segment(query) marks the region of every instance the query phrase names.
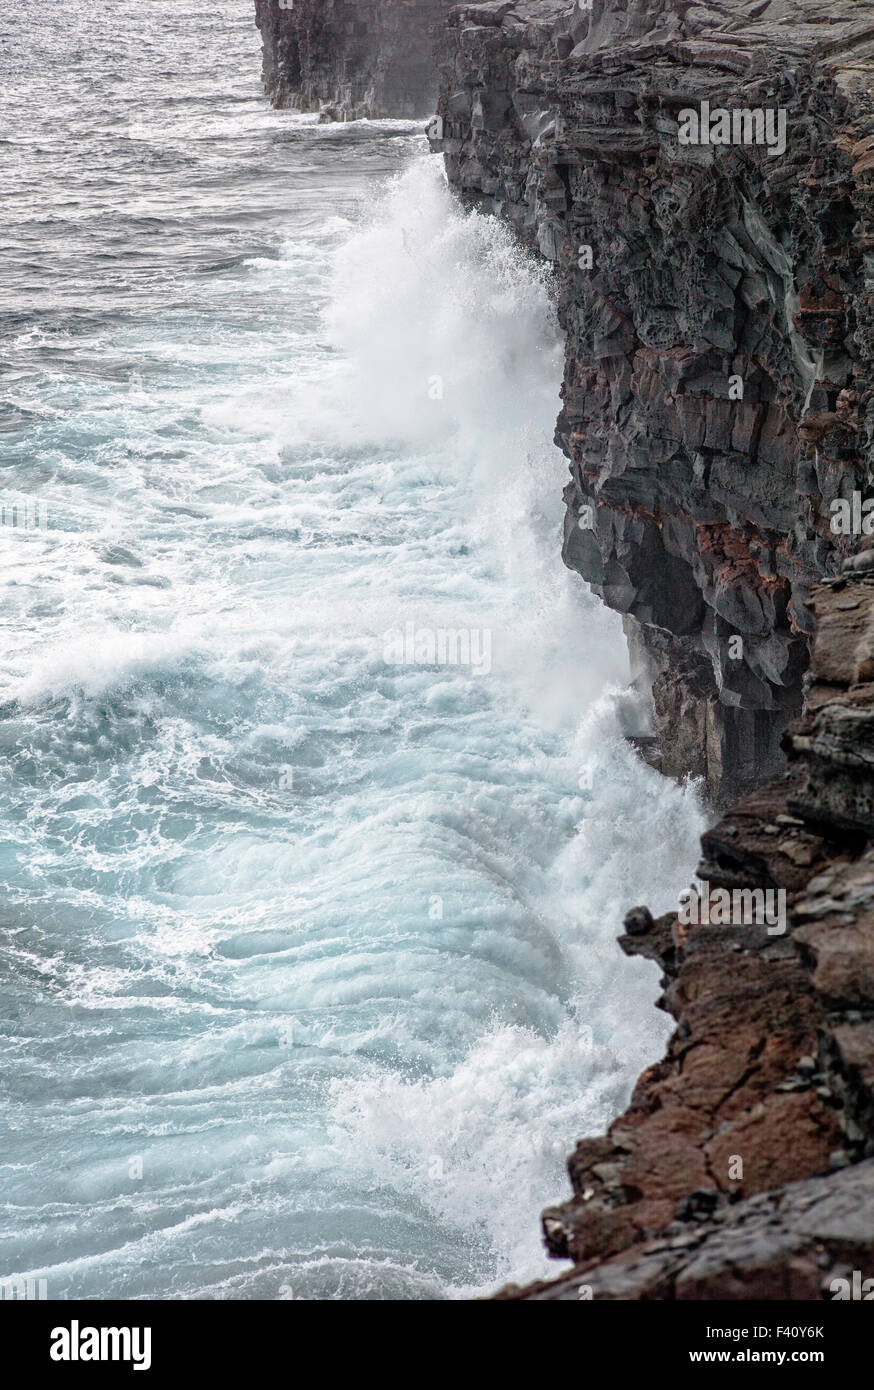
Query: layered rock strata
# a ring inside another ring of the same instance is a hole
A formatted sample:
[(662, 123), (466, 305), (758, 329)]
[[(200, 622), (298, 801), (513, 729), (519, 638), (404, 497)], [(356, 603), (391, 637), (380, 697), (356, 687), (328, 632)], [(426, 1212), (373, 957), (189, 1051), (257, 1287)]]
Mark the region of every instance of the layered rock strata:
[[(628, 1108), (603, 1137), (582, 1139), (568, 1165), (573, 1196), (543, 1213), (544, 1238), (551, 1253), (574, 1263), (565, 1276), (501, 1298), (720, 1299), (830, 1297), (834, 1279), (874, 1266), (874, 553), (855, 555), (860, 536), (834, 527), (833, 504), (871, 495), (874, 111), (874, 0), (511, 0), (454, 8), (441, 43), (441, 120), (432, 137), (463, 200), (508, 219), (527, 243), (552, 263), (567, 349), (557, 440), (571, 462), (564, 556), (625, 619), (631, 650), (650, 683), (664, 771), (702, 776), (716, 799), (745, 795), (704, 838), (700, 874), (714, 892), (783, 895), (785, 930), (629, 913), (622, 948), (660, 964), (665, 1007), (677, 1023), (665, 1057), (641, 1076)], [(275, 0), (257, 0), (268, 89), (276, 101), (336, 115), (411, 114), (423, 82), (398, 76), (398, 26), (424, 5), (407, 6), (297, 0), (291, 17)], [(741, 118), (785, 118), (784, 142), (684, 143), (689, 111), (724, 110)]]
[[(666, 1008), (678, 1024), (664, 1059), (641, 1076), (628, 1108), (603, 1137), (581, 1140), (568, 1164), (573, 1198), (544, 1212), (543, 1233), (550, 1252), (575, 1264), (563, 1279), (504, 1297), (599, 1298), (822, 1298), (848, 1269), (874, 1270), (871, 1188), (874, 1141), (874, 585), (871, 556), (858, 557), (860, 503), (871, 494), (874, 108), (874, 5), (868, 0), (738, 0), (731, 5), (670, 0), (594, 0), (590, 7), (559, 0), (500, 0), (453, 10), (442, 49), (439, 148), (452, 184), (467, 203), (508, 219), (527, 243), (552, 262), (567, 350), (557, 440), (571, 462), (564, 556), (624, 618), (632, 649), (650, 679), (664, 771), (702, 775), (715, 798), (747, 795), (704, 839), (700, 874), (712, 892), (770, 895), (784, 903), (784, 926), (691, 924), (673, 914), (654, 922), (644, 908), (629, 914), (623, 948), (659, 961)], [(838, 499), (858, 506), (848, 534), (834, 523)], [(814, 668), (804, 715), (786, 731), (799, 709), (812, 645)], [(715, 141), (710, 112), (729, 113)]]
[(264, 86), (275, 105), (320, 112), (324, 120), (389, 117), (416, 118), (434, 113), (437, 87), (434, 47), (436, 27), (449, 9), (448, 0), (296, 0), (283, 6), (279, 0), (256, 0), (256, 23), (262, 33)]
[[(699, 774), (722, 802), (782, 769), (781, 735), (799, 708), (812, 628), (808, 598), (813, 582), (836, 571), (855, 540), (833, 533), (830, 503), (870, 486), (874, 400), (871, 383), (874, 132), (874, 2), (851, 0), (592, 0), (591, 9), (567, 0), (496, 0), (451, 11), (441, 50), (440, 140), (450, 181), (467, 203), (507, 218), (554, 265), (567, 351), (557, 440), (572, 464), (563, 555), (610, 605), (624, 614), (632, 646), (651, 682), (664, 771)], [(683, 144), (688, 110), (698, 111), (739, 112), (738, 135), (754, 133), (743, 112), (772, 112), (774, 140), (769, 144)], [(785, 150), (777, 138), (781, 110), (785, 120)]]

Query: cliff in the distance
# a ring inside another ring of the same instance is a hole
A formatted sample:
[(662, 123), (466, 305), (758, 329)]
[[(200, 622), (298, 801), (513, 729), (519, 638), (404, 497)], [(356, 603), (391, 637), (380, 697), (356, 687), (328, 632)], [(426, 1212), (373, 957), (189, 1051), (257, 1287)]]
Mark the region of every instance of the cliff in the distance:
[[(799, 706), (812, 622), (807, 603), (812, 583), (837, 570), (850, 542), (831, 534), (829, 504), (870, 481), (874, 417), (872, 307), (873, 0), (732, 0), (732, 4), (665, 0), (594, 0), (590, 10), (568, 0), (495, 0), (453, 10), (442, 47), (441, 142), (451, 183), (468, 203), (508, 218), (556, 266), (567, 353), (557, 440), (571, 461), (564, 557), (624, 616), (632, 646), (650, 675), (665, 772), (700, 774), (722, 801), (781, 769), (780, 736)], [(787, 116), (785, 152), (754, 145), (682, 145), (678, 139), (680, 111), (707, 100), (713, 108), (782, 108)]]
[(364, 117), (422, 117), (434, 112), (438, 82), (434, 54), (435, 30), (448, 11), (450, 0), (293, 0), (293, 5), (281, 5), (279, 0), (256, 0), (256, 23), (262, 33), (264, 86), (276, 105), (321, 112), (324, 119), (349, 120)]

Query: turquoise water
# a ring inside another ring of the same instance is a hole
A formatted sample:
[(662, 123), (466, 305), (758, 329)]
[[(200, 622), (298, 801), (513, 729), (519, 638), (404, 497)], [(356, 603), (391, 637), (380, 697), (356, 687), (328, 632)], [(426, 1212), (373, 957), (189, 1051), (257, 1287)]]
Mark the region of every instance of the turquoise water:
[(6, 888), (0, 928), (0, 1275), (46, 1278), (49, 1297), (450, 1299), (549, 1271), (539, 1240), (539, 1209), (568, 1191), (563, 1161), (576, 1138), (604, 1127), (663, 1043), (655, 969), (623, 958), (614, 940), (629, 905), (670, 906), (697, 860), (698, 803), (637, 762), (619, 734), (617, 694), (628, 676), (619, 625), (560, 564), (563, 461), (551, 443), (562, 355), (546, 282), (496, 223), (458, 211), (417, 126), (388, 122), (332, 127), (267, 107), (259, 87), (259, 43), (246, 0), (67, 3), (26, 0), (1, 22), (0, 169), (9, 250), (2, 273), (2, 501), (41, 511), (41, 526), (0, 526), (4, 654), (0, 669), (0, 863)]

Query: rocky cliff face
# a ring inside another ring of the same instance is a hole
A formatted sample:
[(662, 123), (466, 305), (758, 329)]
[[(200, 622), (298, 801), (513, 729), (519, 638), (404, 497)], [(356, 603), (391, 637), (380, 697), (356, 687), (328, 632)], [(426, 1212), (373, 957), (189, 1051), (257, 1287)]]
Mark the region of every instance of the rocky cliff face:
[[(659, 962), (665, 1007), (678, 1024), (664, 1059), (641, 1076), (628, 1108), (604, 1136), (581, 1140), (568, 1164), (573, 1197), (543, 1213), (544, 1238), (552, 1253), (575, 1264), (561, 1279), (501, 1296), (526, 1299), (831, 1298), (832, 1280), (874, 1267), (874, 573), (874, 552), (860, 553), (861, 502), (872, 495), (874, 4), (869, 0), (591, 0), (498, 0), (453, 10), (442, 47), (439, 139), (451, 182), (468, 203), (506, 218), (553, 264), (567, 349), (557, 440), (571, 462), (564, 556), (625, 619), (632, 647), (650, 678), (665, 771), (699, 773), (718, 799), (747, 792), (702, 841), (707, 904), (654, 921), (645, 907), (629, 912), (622, 948)], [(856, 516), (845, 534), (834, 503), (856, 497)], [(731, 926), (709, 907), (731, 894)], [(783, 905), (770, 928), (753, 904)]]
[(262, 33), (264, 86), (276, 105), (296, 107), (304, 111), (320, 111), (325, 119), (354, 119), (362, 117), (420, 117), (433, 113), (438, 88), (434, 56), (435, 29), (449, 8), (449, 0), (295, 0), (281, 5), (280, 0), (256, 0), (256, 22)]
[[(581, 1140), (569, 1162), (572, 1197), (543, 1213), (546, 1246), (574, 1266), (556, 1280), (498, 1296), (529, 1300), (833, 1298), (833, 1280), (874, 1273), (874, 552), (861, 537), (861, 503), (874, 495), (874, 0), (526, 0), (495, 0), (450, 11), (440, 49), (440, 119), (432, 144), (444, 152), (450, 181), (467, 202), (506, 218), (553, 266), (567, 349), (557, 440), (571, 463), (564, 556), (625, 619), (631, 647), (650, 680), (664, 771), (700, 774), (719, 800), (744, 795), (705, 836), (699, 873), (711, 895), (732, 894), (732, 925), (707, 907), (654, 920), (645, 907), (629, 912), (621, 948), (659, 963), (665, 1008), (677, 1023), (665, 1057), (641, 1076), (628, 1108), (605, 1135)], [(407, 95), (375, 95), (395, 45), (348, 28), (350, 4), (296, 3), (293, 26), (272, 0), (258, 0), (268, 86), (277, 100), (399, 115)], [(726, 144), (704, 113), (729, 112)], [(832, 514), (843, 499), (853, 524), (844, 532)]]
[[(812, 629), (811, 584), (836, 571), (855, 539), (832, 532), (830, 503), (869, 486), (872, 460), (872, 171), (874, 167), (874, 4), (869, 0), (592, 0), (590, 9), (572, 0), (495, 0), (453, 10), (441, 49), (442, 142), (450, 181), (467, 202), (505, 217), (555, 265), (567, 350), (557, 440), (571, 461), (564, 556), (626, 620), (632, 650), (649, 676), (665, 772), (699, 774), (721, 801), (781, 770), (780, 736), (799, 706)], [(772, 113), (771, 143), (687, 144), (687, 109)], [(777, 137), (781, 110), (785, 120), (785, 150)]]
[(622, 948), (658, 961), (663, 971), (662, 1005), (678, 1022), (665, 1057), (640, 1078), (627, 1111), (600, 1137), (581, 1141), (569, 1162), (573, 1198), (543, 1213), (544, 1236), (553, 1254), (575, 1261), (575, 1269), (554, 1283), (504, 1291), (503, 1297), (577, 1299), (581, 1289), (598, 1298), (832, 1298), (832, 1280), (874, 1270), (874, 710), (874, 550), (863, 556), (867, 568), (815, 588), (811, 599), (817, 625), (807, 712), (786, 735), (791, 774), (744, 799), (704, 836), (700, 874), (713, 901), (719, 891), (785, 894), (785, 932), (754, 924), (727, 926), (672, 914), (655, 921), (644, 908), (629, 912)]

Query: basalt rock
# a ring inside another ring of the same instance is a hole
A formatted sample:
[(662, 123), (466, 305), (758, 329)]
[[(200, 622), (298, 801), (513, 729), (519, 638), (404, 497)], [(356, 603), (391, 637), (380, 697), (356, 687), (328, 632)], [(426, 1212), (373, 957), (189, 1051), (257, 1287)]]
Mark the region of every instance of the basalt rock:
[[(632, 908), (620, 946), (661, 966), (663, 1007), (677, 1023), (664, 1058), (640, 1077), (628, 1107), (604, 1135), (581, 1139), (568, 1163), (572, 1196), (543, 1212), (546, 1248), (574, 1265), (560, 1279), (498, 1294), (511, 1299), (821, 1299), (855, 1269), (874, 1277), (874, 554), (833, 526), (833, 502), (874, 493), (874, 0), (495, 0), (451, 9), (440, 44), (441, 95), (431, 144), (444, 153), (450, 182), (467, 203), (507, 219), (531, 248), (552, 263), (567, 350), (557, 440), (571, 462), (563, 556), (623, 618), (635, 665), (651, 686), (660, 765), (670, 775), (698, 774), (721, 803), (743, 796), (703, 838), (699, 875), (716, 892), (776, 895), (783, 904), (780, 931), (744, 918), (731, 925)], [(265, 82), (275, 101), (332, 115), (424, 115), (431, 102), (428, 48), (420, 36), (449, 6), (397, 0), (296, 0), (292, 10), (256, 0), (265, 48)], [(706, 102), (710, 111), (785, 114), (785, 143), (683, 144), (679, 132)]]
[(324, 120), (349, 120), (364, 117), (421, 117), (433, 113), (436, 98), (437, 80), (434, 52), (435, 28), (449, 9), (449, 0), (294, 0), (292, 5), (280, 5), (280, 0), (256, 0), (256, 23), (262, 33), (264, 86), (275, 105), (319, 112)]
[[(441, 119), (433, 144), (444, 154), (450, 182), (467, 203), (510, 220), (524, 240), (553, 263), (567, 348), (557, 440), (571, 462), (563, 556), (625, 620), (652, 687), (664, 771), (699, 774), (722, 803), (782, 770), (781, 734), (799, 709), (813, 623), (808, 601), (813, 583), (836, 572), (856, 540), (832, 533), (832, 501), (869, 488), (872, 467), (874, 307), (874, 0), (592, 0), (590, 8), (567, 0), (495, 0), (452, 10), (441, 49)], [(785, 113), (785, 144), (681, 144), (682, 111), (729, 111)]]
[(657, 1236), (643, 1242), (607, 1264), (577, 1268), (560, 1280), (540, 1283), (525, 1290), (508, 1287), (497, 1297), (535, 1301), (578, 1300), (771, 1300), (816, 1301), (835, 1298), (838, 1279), (852, 1290), (854, 1271), (870, 1270), (874, 1239), (874, 1162), (869, 1161), (827, 1178), (810, 1179), (723, 1208), (701, 1222), (691, 1209)]
[[(622, 949), (654, 960), (662, 967), (662, 1006), (678, 1023), (663, 1060), (641, 1075), (627, 1110), (603, 1136), (581, 1140), (568, 1163), (573, 1197), (543, 1212), (543, 1234), (550, 1253), (574, 1261), (574, 1272), (553, 1283), (503, 1291), (501, 1298), (579, 1299), (582, 1285), (601, 1298), (823, 1298), (834, 1279), (860, 1268), (874, 1277), (874, 808), (868, 796), (870, 770), (864, 752), (874, 738), (874, 577), (852, 573), (814, 588), (811, 601), (817, 624), (806, 712), (787, 732), (790, 774), (744, 798), (704, 835), (698, 875), (713, 890), (783, 894), (785, 930), (770, 931), (761, 924), (721, 926), (704, 914), (673, 913), (654, 920), (643, 906), (628, 913)], [(854, 720), (855, 737), (846, 737), (846, 719)]]

